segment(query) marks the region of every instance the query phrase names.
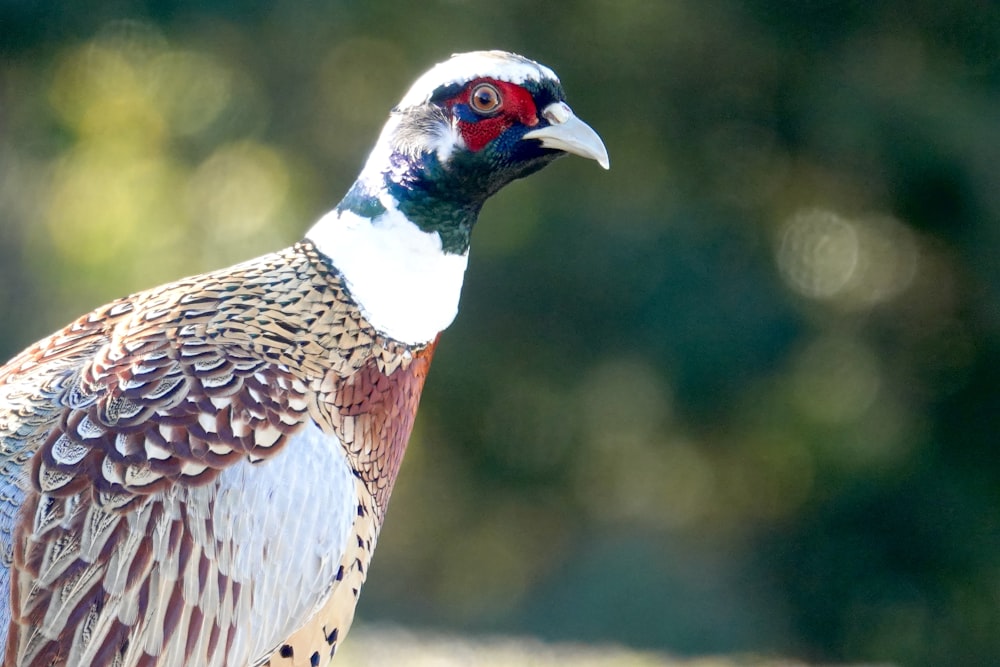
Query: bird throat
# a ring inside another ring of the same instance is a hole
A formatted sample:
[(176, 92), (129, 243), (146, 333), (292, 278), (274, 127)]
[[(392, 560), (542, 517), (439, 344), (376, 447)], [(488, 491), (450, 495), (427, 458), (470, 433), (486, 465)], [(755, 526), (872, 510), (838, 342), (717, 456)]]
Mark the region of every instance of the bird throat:
[(467, 251), (474, 214), (464, 221), (448, 206), (412, 206), (410, 197), (399, 199), (383, 190), (373, 193), (369, 179), (359, 179), (335, 210), (322, 217), (306, 236), (343, 276), (347, 287), (367, 320), (381, 333), (395, 340), (411, 344), (426, 344), (451, 323), (456, 314), (468, 256)]
[(433, 152), (414, 157), (397, 152), (390, 155), (390, 164), (375, 176), (366, 170), (337, 206), (338, 212), (349, 211), (363, 218), (374, 219), (386, 213), (384, 195), (388, 195), (401, 213), (421, 231), (439, 234), (444, 253), (459, 255), (467, 253), (470, 247), (472, 230), (485, 200), (481, 190), (473, 181), (478, 182), (474, 174), (465, 173), (461, 178), (456, 176), (456, 170), (445, 168)]

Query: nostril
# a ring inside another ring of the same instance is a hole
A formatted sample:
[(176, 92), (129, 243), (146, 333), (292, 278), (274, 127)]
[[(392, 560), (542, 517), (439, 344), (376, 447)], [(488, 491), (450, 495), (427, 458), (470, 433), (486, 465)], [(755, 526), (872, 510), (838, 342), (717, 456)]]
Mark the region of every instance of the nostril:
[(569, 106), (563, 102), (558, 102), (550, 105), (543, 110), (543, 117), (552, 123), (556, 124), (560, 124), (564, 123), (572, 117), (573, 113)]

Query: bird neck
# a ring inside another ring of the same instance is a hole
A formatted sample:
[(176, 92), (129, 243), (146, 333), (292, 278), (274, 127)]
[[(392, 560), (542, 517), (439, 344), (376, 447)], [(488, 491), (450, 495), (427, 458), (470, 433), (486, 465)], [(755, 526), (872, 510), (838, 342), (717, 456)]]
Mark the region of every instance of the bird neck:
[(395, 113), (389, 119), (356, 182), (337, 208), (369, 217), (388, 199), (414, 224), (424, 232), (435, 233), (440, 237), (443, 251), (462, 255), (469, 250), (471, 233), (485, 199), (492, 193), (477, 178), (478, 169), (467, 163), (468, 151), (455, 150), (462, 142), (450, 125), (428, 114), (431, 110), (403, 114)]
[(430, 342), (451, 323), (456, 315), (468, 257), (469, 235), (478, 211), (447, 206), (445, 202), (434, 202), (433, 189), (420, 171), (401, 163), (376, 171), (369, 164), (338, 206), (319, 220), (306, 236), (343, 276), (347, 289), (368, 322), (380, 333), (394, 340), (415, 345)]

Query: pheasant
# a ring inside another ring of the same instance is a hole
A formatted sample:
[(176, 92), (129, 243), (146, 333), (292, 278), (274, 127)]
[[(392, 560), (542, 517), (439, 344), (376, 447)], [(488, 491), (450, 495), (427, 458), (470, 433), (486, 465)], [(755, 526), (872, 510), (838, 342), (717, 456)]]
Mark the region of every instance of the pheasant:
[(6, 666), (318, 665), (327, 662), (348, 631), (416, 414), (419, 398), (440, 333), (456, 316), (473, 225), (485, 200), (507, 184), (570, 152), (609, 167), (607, 151), (597, 134), (570, 110), (557, 77), (549, 68), (515, 54), (492, 51), (458, 54), (423, 74), (395, 107), (359, 177), (338, 205), (319, 219), (298, 244), (229, 268), (183, 279), (106, 304), (24, 351), (0, 369), (0, 641)]

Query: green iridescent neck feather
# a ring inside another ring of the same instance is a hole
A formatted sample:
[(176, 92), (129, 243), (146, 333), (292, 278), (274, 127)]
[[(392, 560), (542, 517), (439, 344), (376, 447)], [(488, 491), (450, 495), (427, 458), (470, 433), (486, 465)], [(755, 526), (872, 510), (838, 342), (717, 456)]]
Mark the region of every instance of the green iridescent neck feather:
[(339, 211), (348, 210), (364, 218), (373, 219), (385, 213), (386, 209), (379, 197), (380, 192), (390, 194), (402, 214), (422, 231), (439, 233), (444, 252), (451, 254), (465, 254), (470, 246), (472, 230), (485, 201), (510, 182), (536, 171), (561, 154), (525, 145), (514, 137), (506, 138), (520, 150), (513, 150), (505, 142), (489, 146), (477, 152), (457, 148), (443, 163), (435, 151), (414, 152), (412, 146), (400, 147), (390, 153), (387, 165), (374, 173), (368, 170), (355, 184), (337, 207)]
[[(408, 169), (388, 171), (382, 175), (383, 181), (382, 186), (397, 203), (399, 211), (411, 222), (424, 232), (436, 232), (440, 237), (443, 251), (450, 254), (465, 254), (469, 249), (472, 229), (481, 209), (484, 197), (470, 189), (451, 190), (454, 179), (448, 178), (439, 166), (431, 171), (426, 168), (429, 161), (437, 162), (436, 158), (425, 156), (421, 170)], [(372, 192), (368, 183), (358, 180), (337, 207), (338, 211), (350, 211), (364, 218), (373, 219), (387, 212), (377, 193)]]

